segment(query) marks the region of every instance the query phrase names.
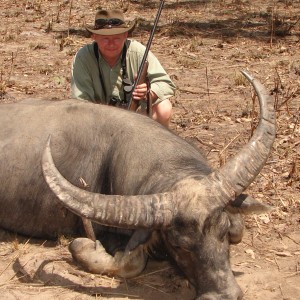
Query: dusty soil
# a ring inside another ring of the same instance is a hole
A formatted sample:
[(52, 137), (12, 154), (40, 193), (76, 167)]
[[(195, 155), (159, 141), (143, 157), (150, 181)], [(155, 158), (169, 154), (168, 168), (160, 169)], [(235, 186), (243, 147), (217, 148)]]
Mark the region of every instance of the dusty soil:
[[(257, 118), (257, 110), (250, 86), (240, 74), (240, 70), (247, 70), (264, 83), (273, 94), (277, 115), (278, 131), (272, 154), (262, 172), (248, 190), (256, 198), (275, 207), (270, 214), (247, 216), (245, 237), (241, 243), (231, 248), (232, 268), (245, 295), (244, 299), (300, 299), (300, 128), (299, 124), (300, 108), (300, 1), (257, 1), (228, 0), (218, 1), (169, 1), (165, 5), (158, 30), (153, 42), (152, 49), (172, 77), (178, 88), (176, 96), (173, 100), (174, 112), (171, 128), (181, 136), (193, 142), (206, 153), (212, 165), (217, 167), (235, 153), (249, 139)], [(92, 1), (2, 0), (0, 4), (0, 62), (0, 103), (16, 101), (26, 98), (42, 98), (61, 99), (70, 97), (70, 67), (73, 56), (80, 46), (90, 41), (84, 29), (84, 23), (92, 23), (96, 8), (100, 5), (104, 6), (113, 1)], [(56, 242), (29, 239), (8, 232), (0, 231), (0, 299), (192, 299), (195, 293), (182, 276), (167, 262), (151, 262), (143, 274), (137, 278), (128, 280), (88, 274), (73, 263), (67, 249), (68, 240), (62, 238)], [(146, 44), (159, 1), (123, 1), (114, 1), (127, 10), (127, 18), (138, 18), (139, 24), (133, 37)]]

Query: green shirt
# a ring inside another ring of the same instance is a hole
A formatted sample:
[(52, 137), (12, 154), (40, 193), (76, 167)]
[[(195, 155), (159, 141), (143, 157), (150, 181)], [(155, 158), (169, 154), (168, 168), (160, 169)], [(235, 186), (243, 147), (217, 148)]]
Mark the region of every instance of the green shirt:
[[(94, 43), (83, 46), (74, 57), (72, 69), (72, 80), (71, 85), (72, 93), (72, 97), (79, 99), (88, 100), (97, 103), (108, 103), (111, 97), (117, 97), (124, 100), (124, 96), (122, 82), (122, 77), (121, 56), (118, 62), (112, 69), (99, 53), (99, 67), (94, 51)], [(154, 103), (158, 103), (173, 96), (175, 92), (175, 86), (168, 75), (152, 52), (149, 51), (147, 59), (149, 63), (147, 76), (150, 82), (151, 90), (158, 96), (158, 100)], [(138, 42), (133, 40), (126, 40), (129, 45), (126, 55), (126, 63), (127, 75), (132, 82), (134, 81), (134, 77), (138, 72), (145, 50), (145, 46)], [(99, 76), (99, 70), (101, 70), (101, 74), (105, 87), (106, 95), (106, 100)]]

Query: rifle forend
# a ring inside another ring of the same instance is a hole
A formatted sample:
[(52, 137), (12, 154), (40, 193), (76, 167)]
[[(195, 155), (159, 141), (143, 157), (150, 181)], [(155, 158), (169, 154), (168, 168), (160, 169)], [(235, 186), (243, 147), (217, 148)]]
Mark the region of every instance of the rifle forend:
[[(148, 62), (149, 61), (146, 61), (143, 66), (142, 70), (141, 71), (141, 75), (138, 82), (133, 86), (137, 87), (136, 86), (146, 82), (147, 80)], [(134, 111), (136, 111), (139, 105), (138, 101), (132, 99), (131, 104), (130, 102), (129, 110)]]

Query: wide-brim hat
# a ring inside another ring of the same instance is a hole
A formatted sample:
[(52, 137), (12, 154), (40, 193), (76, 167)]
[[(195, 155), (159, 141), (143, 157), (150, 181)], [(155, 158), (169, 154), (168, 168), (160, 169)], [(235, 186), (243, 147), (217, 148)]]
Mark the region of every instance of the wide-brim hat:
[(122, 11), (117, 9), (112, 9), (114, 10), (100, 10), (96, 13), (94, 26), (88, 26), (87, 24), (86, 29), (90, 32), (95, 34), (104, 35), (114, 35), (132, 31), (134, 29), (135, 25), (135, 20), (133, 21), (125, 22), (124, 15)]

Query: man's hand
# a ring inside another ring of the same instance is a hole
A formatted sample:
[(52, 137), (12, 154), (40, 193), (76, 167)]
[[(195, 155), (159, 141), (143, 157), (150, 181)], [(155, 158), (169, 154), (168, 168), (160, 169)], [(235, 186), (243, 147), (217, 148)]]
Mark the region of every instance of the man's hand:
[(138, 101), (144, 100), (146, 99), (147, 91), (148, 93), (148, 88), (147, 83), (143, 83), (141, 84), (136, 86), (136, 87), (132, 94), (133, 100)]

